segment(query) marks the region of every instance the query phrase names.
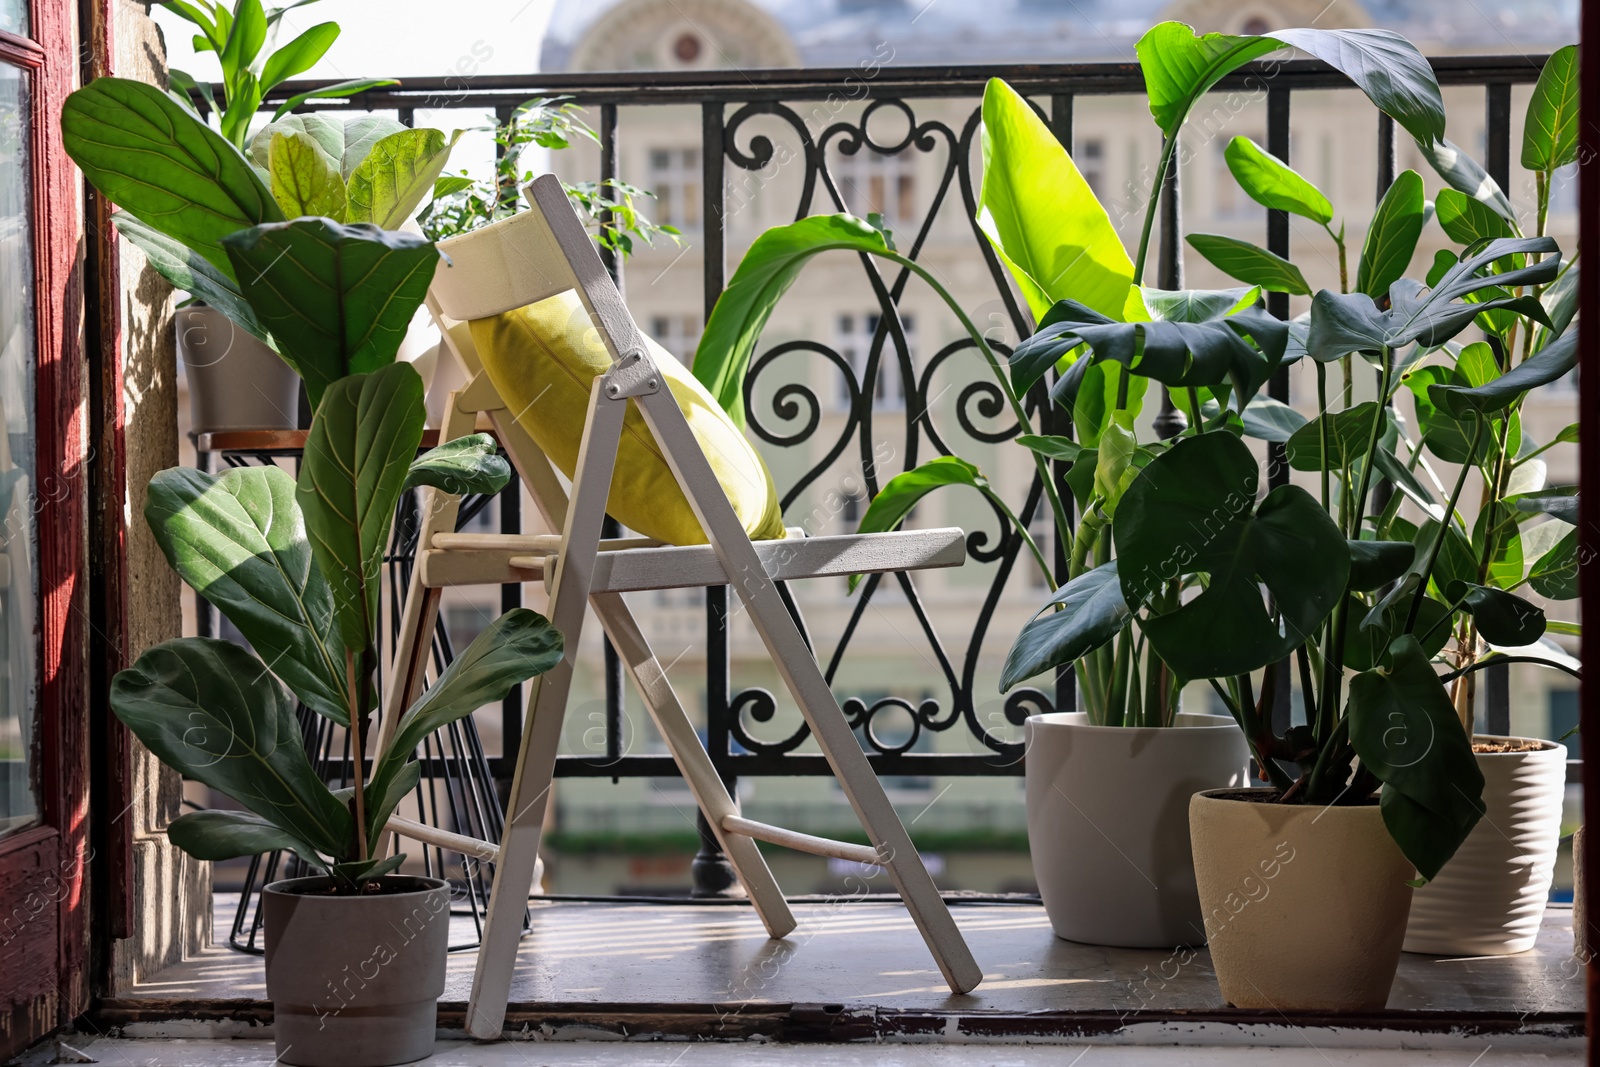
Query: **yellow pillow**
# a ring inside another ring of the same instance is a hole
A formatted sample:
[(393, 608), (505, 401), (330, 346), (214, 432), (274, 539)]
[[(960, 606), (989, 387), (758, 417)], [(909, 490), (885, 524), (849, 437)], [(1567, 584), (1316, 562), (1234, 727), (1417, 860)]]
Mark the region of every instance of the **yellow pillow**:
[[(569, 479), (575, 471), (593, 380), (610, 367), (610, 356), (576, 293), (570, 291), (529, 306), (470, 323), (471, 336), (486, 371), (520, 425)], [(753, 539), (780, 539), (785, 533), (775, 485), (758, 453), (696, 378), (669, 353), (648, 337), (645, 342), (747, 533)], [(708, 540), (636, 406), (628, 404), (607, 510), (619, 523), (646, 536), (675, 545), (705, 544)]]

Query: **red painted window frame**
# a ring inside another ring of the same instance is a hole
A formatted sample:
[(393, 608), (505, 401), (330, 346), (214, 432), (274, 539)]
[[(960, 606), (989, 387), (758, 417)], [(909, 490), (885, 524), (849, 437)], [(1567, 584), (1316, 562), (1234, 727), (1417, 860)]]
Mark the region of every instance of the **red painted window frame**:
[(77, 5), (54, 0), (33, 0), (30, 38), (0, 32), (0, 60), (30, 72), (31, 185), (34, 232), (37, 453), (33, 504), (39, 573), (38, 747), (41, 817), (39, 826), (0, 840), (0, 916), (28, 919), (6, 947), (6, 965), (0, 968), (0, 1059), (13, 1047), (24, 1047), (89, 1008), (90, 848), (87, 549), (89, 466), (83, 340), (85, 310), (82, 207), (77, 176), (63, 149), (58, 117), (78, 78)]

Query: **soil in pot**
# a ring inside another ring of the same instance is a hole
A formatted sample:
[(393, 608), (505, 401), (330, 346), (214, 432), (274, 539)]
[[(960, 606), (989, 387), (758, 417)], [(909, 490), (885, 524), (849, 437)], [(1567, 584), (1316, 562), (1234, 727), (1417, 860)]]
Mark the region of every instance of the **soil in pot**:
[(1203, 791), (1191, 799), (1189, 814), (1197, 883), (1212, 960), (1224, 1000), (1234, 1007), (1283, 1010), (1380, 1010), (1385, 1006), (1399, 961), (1415, 871), (1391, 839), (1376, 803), (1330, 807), (1276, 803), (1273, 789)]
[(1170, 947), (1202, 944), (1204, 933), (1191, 855), (1187, 814), (1190, 796), (1197, 791), (1248, 783), (1249, 753), (1242, 734), (1231, 718), (1180, 712), (1173, 728), (1092, 726), (1084, 713), (1055, 713), (1026, 719), (1026, 803), (1031, 859), (1042, 899), (1056, 936), (1079, 942), (1124, 947)]
[(298, 1067), (388, 1067), (421, 1059), (433, 1053), (438, 999), (443, 992), (449, 928), (450, 892), (447, 882), (431, 878), (389, 876), (379, 880), (377, 889), (356, 896), (333, 892), (334, 880), (323, 877), (291, 879), (268, 884), (263, 893), (267, 991), (274, 1005), (274, 1031), (278, 1061)]
[(1474, 738), (1473, 752), (1484, 777), (1484, 816), (1436, 878), (1416, 892), (1412, 902), (1405, 951), (1456, 956), (1509, 954), (1526, 951), (1534, 947), (1548, 899), (1559, 844), (1568, 752), (1563, 745), (1537, 739), (1480, 735)]

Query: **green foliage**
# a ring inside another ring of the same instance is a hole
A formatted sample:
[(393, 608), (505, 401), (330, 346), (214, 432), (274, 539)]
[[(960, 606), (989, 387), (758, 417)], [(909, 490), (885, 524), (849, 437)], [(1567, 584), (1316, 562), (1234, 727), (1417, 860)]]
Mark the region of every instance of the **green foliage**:
[(1391, 286), (1403, 276), (1414, 254), (1425, 221), (1423, 183), (1416, 171), (1406, 170), (1396, 177), (1380, 202), (1368, 230), (1359, 258), (1355, 290), (1376, 299), (1388, 293)]
[(1008, 654), (1002, 670), (1000, 689), (1004, 693), (1025, 679), (1051, 669), (1076, 662), (1086, 654), (1108, 643), (1127, 625), (1132, 613), (1125, 599), (1118, 573), (1118, 562), (1113, 560), (1072, 580), (1062, 587), (1021, 630)]
[(1287, 165), (1264, 151), (1247, 137), (1235, 136), (1224, 150), (1225, 161), (1232, 175), (1247, 195), (1263, 206), (1299, 215), (1324, 225), (1333, 220), (1333, 208), (1326, 196), (1310, 182)]
[(1527, 170), (1549, 172), (1573, 162), (1577, 159), (1579, 119), (1579, 58), (1577, 45), (1568, 45), (1551, 54), (1540, 74), (1526, 112), (1520, 164)]
[(1185, 241), (1202, 257), (1232, 278), (1267, 291), (1288, 293), (1292, 295), (1311, 295), (1311, 290), (1298, 266), (1270, 251), (1245, 241), (1223, 235), (1205, 234), (1188, 234)]

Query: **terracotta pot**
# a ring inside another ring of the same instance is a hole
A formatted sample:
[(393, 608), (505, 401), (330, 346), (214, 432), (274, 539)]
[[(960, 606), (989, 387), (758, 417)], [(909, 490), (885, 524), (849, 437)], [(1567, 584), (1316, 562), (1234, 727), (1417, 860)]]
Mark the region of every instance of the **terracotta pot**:
[(1248, 784), (1249, 753), (1241, 731), (1230, 717), (1179, 713), (1172, 728), (1093, 726), (1084, 713), (1055, 713), (1026, 719), (1026, 805), (1031, 858), (1040, 893), (1055, 933), (1062, 938), (1093, 944), (1127, 947), (1168, 947), (1203, 943), (1204, 935), (1191, 855), (1187, 814), (1190, 796), (1198, 790)]
[(327, 877), (289, 879), (268, 884), (263, 894), (267, 994), (274, 1004), (274, 1032), (278, 1061), (298, 1067), (386, 1067), (422, 1059), (434, 1052), (437, 1001), (444, 989), (451, 892), (446, 882), (432, 878), (389, 876), (382, 879), (388, 892), (359, 896), (333, 896), (319, 892), (334, 883)]
[[(1530, 950), (1536, 941), (1548, 899), (1559, 843), (1566, 774), (1566, 747), (1541, 740), (1539, 749), (1521, 752), (1481, 752), (1474, 755), (1484, 776), (1485, 815), (1436, 878), (1413, 895), (1405, 951), (1456, 956), (1509, 954)], [(1506, 740), (1479, 735), (1475, 741)]]
[(1239, 798), (1274, 795), (1272, 790), (1215, 790), (1194, 795), (1189, 808), (1196, 876), (1213, 965), (1225, 1002), (1234, 1007), (1288, 1010), (1378, 1010), (1385, 1006), (1398, 964), (1412, 891), (1406, 883), (1416, 873), (1389, 836), (1376, 803), (1349, 807), (1286, 805)]
[(196, 433), (227, 431), (294, 429), (298, 427), (300, 378), (270, 347), (232, 322), (221, 312), (209, 306), (195, 305), (179, 309), (176, 315), (177, 353), (185, 369), (190, 399), (191, 430)]

